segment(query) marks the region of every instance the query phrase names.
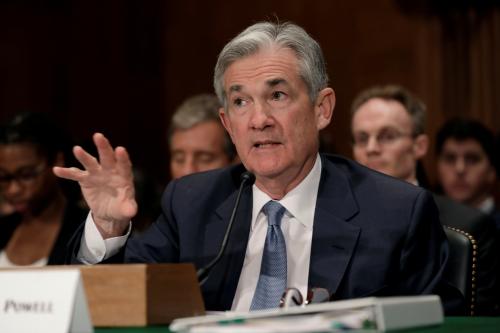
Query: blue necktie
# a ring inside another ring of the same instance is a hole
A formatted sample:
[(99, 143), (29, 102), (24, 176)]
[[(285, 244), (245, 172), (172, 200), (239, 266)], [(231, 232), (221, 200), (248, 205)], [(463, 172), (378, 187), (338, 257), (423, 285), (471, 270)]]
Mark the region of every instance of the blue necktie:
[(280, 225), (285, 209), (281, 204), (275, 201), (270, 201), (262, 208), (268, 219), (268, 227), (263, 254), (260, 275), (250, 309), (253, 310), (276, 308), (279, 306), (280, 300), (287, 286), (287, 257), (285, 240)]

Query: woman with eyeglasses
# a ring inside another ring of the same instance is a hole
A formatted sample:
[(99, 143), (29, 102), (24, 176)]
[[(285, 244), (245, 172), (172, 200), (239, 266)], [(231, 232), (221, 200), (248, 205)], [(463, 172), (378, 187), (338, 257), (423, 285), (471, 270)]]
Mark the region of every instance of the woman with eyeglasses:
[(25, 113), (16, 116), (0, 128), (0, 201), (4, 209), (0, 219), (0, 267), (27, 266), (41, 266), (49, 264), (63, 264), (66, 253), (66, 244), (78, 225), (84, 219), (86, 211), (78, 206), (79, 198), (79, 190), (59, 179), (52, 172), (52, 166), (68, 165), (67, 160), (72, 155), (66, 153), (72, 144), (59, 128), (47, 117), (40, 113)]

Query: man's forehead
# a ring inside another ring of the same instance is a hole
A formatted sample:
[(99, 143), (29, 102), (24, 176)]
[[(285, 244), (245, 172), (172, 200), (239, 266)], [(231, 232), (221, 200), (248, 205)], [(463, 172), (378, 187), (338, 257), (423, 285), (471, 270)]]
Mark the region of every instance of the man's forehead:
[(374, 130), (375, 134), (383, 133), (387, 132), (398, 131), (401, 129), (398, 126), (390, 124), (385, 124), (383, 125), (368, 129), (361, 126), (360, 127), (355, 129), (355, 132), (363, 133), (367, 133), (372, 131), (370, 130)]
[(403, 108), (387, 108), (382, 105), (371, 104), (367, 104), (360, 107), (354, 114), (352, 120), (352, 127), (357, 128), (364, 128), (377, 129), (381, 130), (385, 128), (407, 129), (411, 129), (413, 125), (413, 120), (406, 110)]
[[(270, 78), (262, 82), (263, 84), (264, 85), (270, 88), (280, 85), (289, 85), (288, 79), (280, 77), (276, 77), (274, 78)], [(240, 92), (244, 90), (245, 86), (246, 85), (242, 84), (237, 83), (229, 86), (228, 91), (231, 92)]]
[(475, 151), (479, 152), (484, 153), (484, 150), (478, 141), (473, 138), (448, 138), (445, 142), (443, 146), (444, 148), (448, 149), (452, 149), (466, 151)]
[(231, 92), (240, 91), (248, 85), (258, 83), (269, 86), (277, 85), (282, 83), (286, 83), (296, 78), (300, 78), (300, 69), (296, 55), (292, 50), (285, 48), (267, 48), (236, 60), (227, 67), (223, 75), (224, 87), (226, 91)]

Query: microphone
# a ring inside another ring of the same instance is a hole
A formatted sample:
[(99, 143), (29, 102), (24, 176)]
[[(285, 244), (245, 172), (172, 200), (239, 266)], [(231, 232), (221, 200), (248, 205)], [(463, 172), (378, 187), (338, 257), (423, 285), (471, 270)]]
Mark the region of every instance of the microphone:
[(251, 185), (255, 182), (255, 177), (251, 172), (246, 171), (241, 174), (240, 179), (240, 185), (237, 196), (235, 204), (230, 218), (229, 223), (225, 232), (223, 240), (219, 251), (215, 258), (207, 265), (201, 268), (197, 271), (197, 275), (200, 286), (203, 286), (207, 279), (210, 273), (214, 266), (218, 263), (225, 251), (229, 237), (239, 204), (240, 199), (243, 188), (246, 185)]

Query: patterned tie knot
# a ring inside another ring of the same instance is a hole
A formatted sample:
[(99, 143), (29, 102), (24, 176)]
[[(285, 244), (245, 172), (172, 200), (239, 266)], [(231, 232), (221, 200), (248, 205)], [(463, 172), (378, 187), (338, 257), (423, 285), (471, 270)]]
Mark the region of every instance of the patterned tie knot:
[(269, 225), (275, 225), (280, 226), (282, 218), (284, 214), (286, 209), (279, 202), (275, 201), (268, 201), (263, 208), (263, 210), (266, 215), (267, 216)]

